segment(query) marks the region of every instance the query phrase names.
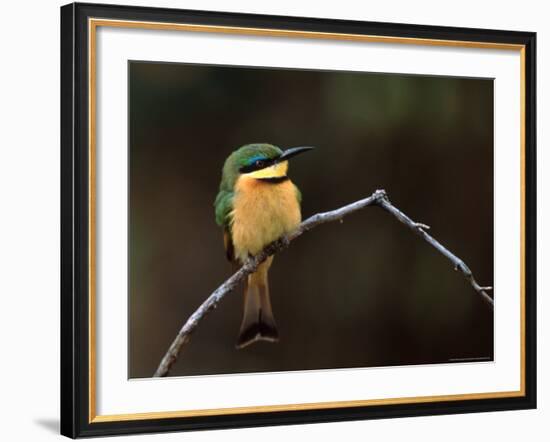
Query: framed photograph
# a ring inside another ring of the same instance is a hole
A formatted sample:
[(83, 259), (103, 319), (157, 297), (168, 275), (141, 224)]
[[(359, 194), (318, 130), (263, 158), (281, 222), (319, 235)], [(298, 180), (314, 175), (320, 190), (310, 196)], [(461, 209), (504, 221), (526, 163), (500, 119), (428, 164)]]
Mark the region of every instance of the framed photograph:
[(61, 434), (71, 437), (239, 427), (536, 408), (536, 318), (535, 33), (89, 4), (72, 4), (61, 7)]

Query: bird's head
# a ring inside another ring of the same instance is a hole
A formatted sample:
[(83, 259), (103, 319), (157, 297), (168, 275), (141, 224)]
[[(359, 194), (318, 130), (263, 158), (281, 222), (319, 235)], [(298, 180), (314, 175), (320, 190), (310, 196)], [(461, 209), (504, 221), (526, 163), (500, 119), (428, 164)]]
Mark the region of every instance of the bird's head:
[(259, 143), (257, 144), (249, 144), (241, 147), (231, 154), (228, 159), (236, 173), (255, 179), (262, 180), (269, 180), (285, 178), (288, 170), (288, 160), (293, 157), (299, 154), (313, 149), (313, 147), (294, 147), (283, 151), (279, 147), (269, 144)]

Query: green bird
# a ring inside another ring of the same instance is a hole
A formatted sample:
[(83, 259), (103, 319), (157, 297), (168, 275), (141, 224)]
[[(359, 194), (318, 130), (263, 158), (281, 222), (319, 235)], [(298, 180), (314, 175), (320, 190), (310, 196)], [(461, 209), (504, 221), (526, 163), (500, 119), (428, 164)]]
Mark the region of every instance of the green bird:
[[(249, 257), (258, 254), (264, 247), (297, 228), (301, 221), (301, 193), (287, 176), (289, 159), (301, 153), (311, 150), (313, 147), (295, 147), (284, 151), (271, 144), (259, 143), (245, 145), (234, 151), (226, 160), (223, 167), (220, 188), (214, 203), (217, 224), (223, 228), (225, 250), (227, 258), (233, 262), (243, 264)], [(236, 347), (241, 348), (260, 340), (274, 342), (278, 341), (279, 337), (271, 306), (268, 282), (268, 272), (274, 257), (270, 257), (260, 265), (254, 273), (249, 275), (245, 284), (243, 316)]]

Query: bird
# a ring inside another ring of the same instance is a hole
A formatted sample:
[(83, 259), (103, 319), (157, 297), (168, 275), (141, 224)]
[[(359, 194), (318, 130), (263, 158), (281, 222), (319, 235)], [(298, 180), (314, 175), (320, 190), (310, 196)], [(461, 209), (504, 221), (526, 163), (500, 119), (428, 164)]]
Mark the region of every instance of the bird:
[[(227, 259), (236, 265), (243, 264), (249, 257), (257, 255), (268, 245), (294, 231), (301, 222), (301, 192), (288, 176), (289, 159), (312, 149), (310, 146), (295, 147), (284, 150), (272, 144), (264, 143), (254, 143), (242, 146), (231, 153), (224, 162), (219, 190), (214, 202), (216, 223), (223, 229), (224, 246)], [(243, 315), (235, 348), (240, 349), (259, 341), (278, 342), (279, 334), (272, 310), (268, 280), (268, 272), (274, 260), (272, 256), (259, 265), (257, 269), (246, 278), (243, 302)]]

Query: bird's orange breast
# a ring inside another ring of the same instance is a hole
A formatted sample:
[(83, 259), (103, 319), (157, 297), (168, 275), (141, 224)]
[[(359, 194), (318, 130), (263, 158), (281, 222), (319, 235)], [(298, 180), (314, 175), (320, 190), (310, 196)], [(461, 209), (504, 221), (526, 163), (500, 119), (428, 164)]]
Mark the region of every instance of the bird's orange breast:
[(275, 184), (244, 176), (240, 176), (236, 184), (232, 215), (231, 234), (236, 256), (243, 262), (249, 255), (254, 255), (258, 253), (267, 245), (282, 236), (294, 230), (301, 222), (301, 213), (295, 185), (289, 180)]

